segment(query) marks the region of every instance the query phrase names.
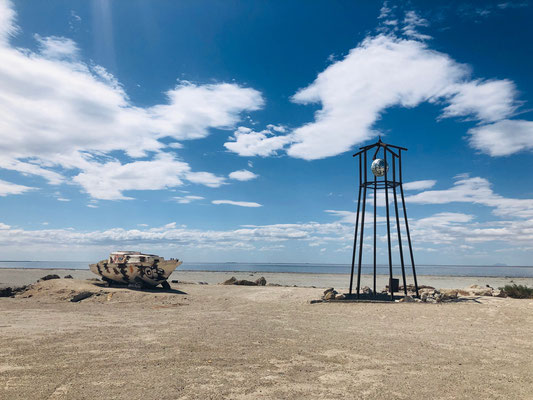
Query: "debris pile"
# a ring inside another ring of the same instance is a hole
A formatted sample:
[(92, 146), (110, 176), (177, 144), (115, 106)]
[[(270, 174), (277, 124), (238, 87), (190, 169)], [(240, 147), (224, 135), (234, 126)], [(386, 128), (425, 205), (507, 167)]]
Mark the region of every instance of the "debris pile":
[(10, 287), (0, 288), (0, 297), (15, 297), (16, 294), (23, 292), (26, 290), (27, 286), (22, 286), (20, 287)]
[[(482, 296), (505, 297), (505, 293), (488, 285), (484, 286), (476, 285), (471, 285), (462, 289), (437, 289), (433, 287), (424, 285), (419, 286), (419, 298), (417, 298), (414, 285), (407, 285), (407, 296), (401, 298), (398, 302), (413, 302), (436, 303), (457, 301), (462, 297), (477, 297)], [(324, 292), (320, 300), (311, 300), (310, 304), (333, 300), (343, 300), (347, 298), (344, 294), (340, 294), (333, 288), (327, 288)], [(372, 295), (373, 291), (367, 286), (361, 288), (360, 293), (366, 295)], [(388, 286), (377, 295), (388, 294)], [(403, 293), (403, 285), (400, 289), (400, 293)]]

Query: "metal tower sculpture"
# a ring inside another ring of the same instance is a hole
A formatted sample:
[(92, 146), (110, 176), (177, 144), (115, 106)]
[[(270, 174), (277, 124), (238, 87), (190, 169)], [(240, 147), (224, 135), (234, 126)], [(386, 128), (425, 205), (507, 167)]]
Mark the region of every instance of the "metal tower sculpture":
[[(359, 247), (356, 293), (355, 297), (360, 298), (361, 271), (367, 191), (373, 189), (374, 200), (373, 212), (373, 294), (376, 298), (376, 234), (377, 216), (376, 212), (377, 191), (384, 189), (385, 193), (389, 273), (389, 293), (392, 301), (394, 297), (394, 292), (398, 290), (399, 279), (393, 279), (389, 195), (389, 189), (392, 189), (397, 232), (397, 236), (402, 273), (404, 294), (407, 295), (407, 289), (404, 259), (397, 194), (397, 188), (399, 188), (403, 210), (403, 214), (416, 295), (419, 295), (412, 247), (407, 215), (406, 211), (402, 181), (402, 151), (407, 151), (406, 148), (384, 143), (380, 138), (377, 142), (371, 145), (361, 147), (359, 152), (352, 156), (359, 158), (359, 190), (354, 239), (349, 294), (352, 298), (353, 281), (356, 255)], [(368, 160), (367, 152), (375, 148), (372, 158), (371, 170), (374, 178), (369, 181), (367, 164)], [(392, 168), (392, 180), (389, 179), (389, 168), (388, 157)], [(361, 218), (361, 225), (359, 239), (359, 245), (357, 247), (359, 222)], [(377, 157), (381, 150), (383, 154), (383, 159)]]

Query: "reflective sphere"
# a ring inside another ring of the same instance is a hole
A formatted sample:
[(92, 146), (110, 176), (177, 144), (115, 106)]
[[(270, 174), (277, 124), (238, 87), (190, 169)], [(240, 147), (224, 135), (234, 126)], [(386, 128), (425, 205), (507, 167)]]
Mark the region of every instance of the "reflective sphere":
[(385, 162), (383, 159), (376, 159), (372, 162), (371, 166), (371, 170), (373, 174), (377, 177), (381, 177), (385, 175), (386, 172), (388, 172), (389, 166)]

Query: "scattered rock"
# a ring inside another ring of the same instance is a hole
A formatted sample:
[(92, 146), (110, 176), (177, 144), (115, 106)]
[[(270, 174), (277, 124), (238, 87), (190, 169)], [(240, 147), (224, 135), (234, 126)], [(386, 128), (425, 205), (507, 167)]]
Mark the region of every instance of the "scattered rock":
[(234, 285), (237, 280), (235, 277), (231, 277), (231, 278), (221, 283), (221, 285)]
[(45, 281), (55, 279), (60, 279), (60, 276), (56, 274), (50, 274), (45, 276), (40, 279), (41, 281)]
[(489, 286), (488, 285), (484, 287), (479, 285), (471, 285), (467, 287), (462, 289), (458, 289), (458, 294), (462, 296), (493, 296), (493, 292), (495, 292), (495, 290)]
[(267, 283), (266, 286), (280, 287), (284, 285), (282, 285), (277, 283)]
[(335, 288), (329, 288), (325, 290), (322, 297), (323, 300), (331, 300), (335, 299), (338, 292), (333, 289)]
[(373, 292), (371, 288), (367, 286), (365, 286), (361, 289), (361, 293), (367, 295), (372, 295), (373, 293)]
[(263, 277), (261, 277), (254, 282), (259, 286), (265, 286), (267, 282), (265, 278)]
[(324, 300), (334, 300), (336, 297), (337, 292), (335, 291), (330, 291), (332, 292), (327, 292), (323, 297)]
[(403, 298), (398, 301), (400, 302), (413, 302), (416, 300), (412, 297), (410, 296), (407, 296), (403, 297)]
[(257, 283), (255, 282), (250, 281), (246, 280), (236, 280), (234, 283), (234, 285), (254, 286), (257, 286)]
[(180, 282), (177, 280), (171, 280), (171, 283), (175, 283), (176, 284)]
[(442, 296), (441, 302), (442, 301), (458, 299), (458, 290), (456, 289), (440, 289), (440, 293)]
[(323, 302), (323, 300), (319, 299), (321, 300), (311, 300), (310, 299), (309, 304), (314, 304)]
[(19, 287), (8, 287), (0, 289), (0, 297), (13, 297), (18, 293), (24, 292), (27, 288), (27, 286), (21, 286)]
[(80, 301), (90, 297), (95, 293), (87, 291), (83, 291), (72, 297), (70, 301), (73, 302), (80, 302)]
[(198, 282), (199, 285), (208, 285), (208, 283), (203, 281)]
[(69, 275), (64, 276), (64, 279), (73, 279), (72, 275), (69, 274)]

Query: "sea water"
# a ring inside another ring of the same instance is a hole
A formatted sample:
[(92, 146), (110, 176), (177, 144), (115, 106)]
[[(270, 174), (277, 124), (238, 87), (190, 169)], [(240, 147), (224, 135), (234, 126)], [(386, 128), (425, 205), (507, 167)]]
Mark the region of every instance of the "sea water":
[[(312, 273), (349, 274), (351, 270), (351, 265), (345, 264), (338, 264), (284, 263), (184, 263), (179, 268), (180, 270), (199, 271), (245, 272), (269, 272), (292, 273)], [(533, 277), (533, 266), (498, 266), (460, 265), (422, 265), (416, 265), (417, 275), (447, 276), (471, 276), (494, 277)], [(23, 268), (64, 269), (88, 269), (89, 261), (0, 261), (0, 268)], [(389, 271), (389, 265), (378, 264), (376, 270), (378, 275), (387, 275)], [(362, 274), (373, 274), (373, 266), (366, 264), (362, 266)], [(394, 275), (402, 274), (400, 266), (394, 264), (393, 269)], [(406, 264), (406, 274), (411, 275), (411, 266)]]

